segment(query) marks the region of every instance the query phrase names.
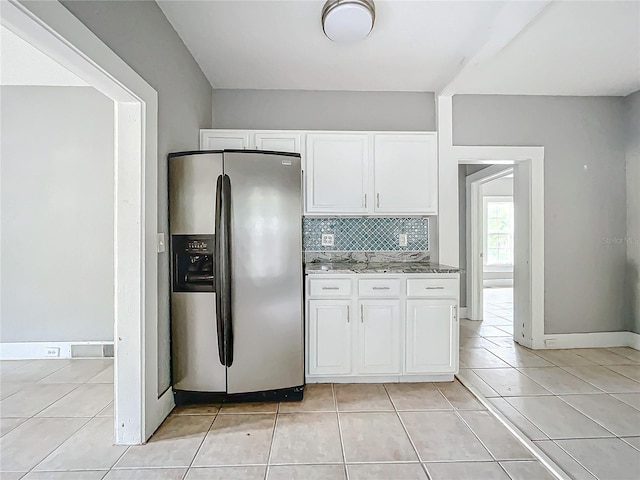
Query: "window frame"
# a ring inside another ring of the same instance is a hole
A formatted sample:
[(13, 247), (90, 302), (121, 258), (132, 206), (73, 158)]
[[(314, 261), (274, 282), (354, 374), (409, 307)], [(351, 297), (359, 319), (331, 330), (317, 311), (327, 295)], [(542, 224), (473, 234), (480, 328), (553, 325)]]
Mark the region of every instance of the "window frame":
[[(515, 256), (514, 246), (515, 228), (515, 212), (514, 195), (491, 195), (482, 197), (483, 205), (482, 241), (483, 249), (483, 267), (498, 268), (513, 267)], [(511, 203), (512, 207), (512, 232), (510, 236), (512, 255), (513, 260), (508, 263), (488, 263), (488, 239), (489, 233), (488, 224), (489, 220), (488, 211), (488, 207), (489, 203)]]

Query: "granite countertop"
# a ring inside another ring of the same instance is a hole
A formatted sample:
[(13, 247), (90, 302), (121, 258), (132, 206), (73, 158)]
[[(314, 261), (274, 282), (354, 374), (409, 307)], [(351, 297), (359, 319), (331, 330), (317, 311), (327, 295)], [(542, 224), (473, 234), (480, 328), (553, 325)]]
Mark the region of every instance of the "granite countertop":
[(455, 267), (429, 262), (395, 262), (373, 263), (341, 262), (315, 262), (305, 264), (305, 274), (374, 274), (378, 273), (387, 274), (420, 273), (459, 273), (460, 269)]

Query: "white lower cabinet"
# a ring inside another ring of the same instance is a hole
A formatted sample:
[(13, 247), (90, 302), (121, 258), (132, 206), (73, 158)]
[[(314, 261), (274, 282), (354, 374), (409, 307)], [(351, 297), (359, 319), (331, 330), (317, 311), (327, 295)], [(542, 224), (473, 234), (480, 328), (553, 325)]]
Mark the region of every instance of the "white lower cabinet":
[(348, 274), (338, 275), (307, 275), (306, 288), (307, 322), (307, 382), (428, 381), (451, 381), (458, 368), (458, 289), (454, 287), (459, 280), (458, 274), (401, 274), (385, 276)]
[(360, 318), (358, 325), (358, 373), (369, 374), (400, 374), (400, 300), (363, 300), (359, 302)]
[(432, 299), (426, 300), (408, 299), (406, 304), (405, 359), (405, 373), (435, 373), (448, 372), (455, 373), (456, 369), (457, 346), (456, 333), (458, 327), (457, 318), (457, 305), (455, 300), (443, 299)]
[(308, 373), (314, 375), (320, 375), (324, 374), (339, 375), (351, 373), (351, 347), (350, 300), (310, 300), (308, 311)]

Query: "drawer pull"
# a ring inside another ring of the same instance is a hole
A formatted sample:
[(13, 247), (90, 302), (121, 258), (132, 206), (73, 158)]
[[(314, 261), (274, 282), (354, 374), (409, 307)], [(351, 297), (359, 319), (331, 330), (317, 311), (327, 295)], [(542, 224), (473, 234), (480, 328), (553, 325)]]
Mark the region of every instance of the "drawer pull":
[(371, 288), (374, 290), (388, 290), (391, 288), (386, 286), (380, 287), (375, 286)]
[(441, 286), (429, 286), (425, 287), (425, 289), (430, 290), (441, 289), (445, 289), (445, 287)]
[(328, 287), (324, 286), (326, 287), (322, 287), (322, 290), (339, 290), (339, 287)]

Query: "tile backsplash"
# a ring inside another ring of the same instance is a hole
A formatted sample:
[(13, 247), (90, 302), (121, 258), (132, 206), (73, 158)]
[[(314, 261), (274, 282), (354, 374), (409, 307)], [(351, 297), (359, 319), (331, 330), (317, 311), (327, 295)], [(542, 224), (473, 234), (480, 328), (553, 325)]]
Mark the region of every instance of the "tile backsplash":
[[(351, 251), (429, 251), (429, 219), (420, 217), (408, 217), (404, 218), (392, 217), (304, 217), (303, 222), (303, 248), (304, 252)], [(321, 239), (323, 234), (334, 234), (334, 246), (322, 246)], [(407, 234), (407, 246), (399, 247), (399, 234)]]

